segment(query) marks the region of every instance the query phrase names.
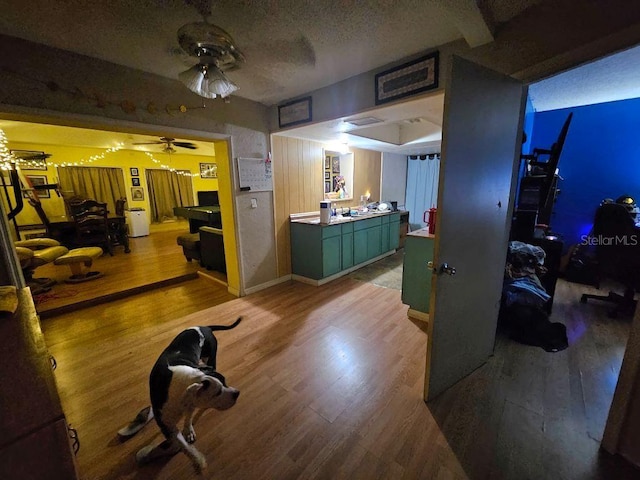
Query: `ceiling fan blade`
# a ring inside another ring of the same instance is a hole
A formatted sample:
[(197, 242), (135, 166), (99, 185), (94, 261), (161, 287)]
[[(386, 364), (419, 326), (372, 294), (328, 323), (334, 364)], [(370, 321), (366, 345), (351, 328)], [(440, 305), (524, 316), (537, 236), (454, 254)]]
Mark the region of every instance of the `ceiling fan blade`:
[(175, 146), (176, 146), (189, 149), (197, 149), (198, 147), (194, 144), (190, 142), (170, 142)]
[(167, 142), (157, 141), (151, 141), (149, 142), (134, 142), (131, 144), (136, 145), (141, 145), (158, 144), (162, 144)]

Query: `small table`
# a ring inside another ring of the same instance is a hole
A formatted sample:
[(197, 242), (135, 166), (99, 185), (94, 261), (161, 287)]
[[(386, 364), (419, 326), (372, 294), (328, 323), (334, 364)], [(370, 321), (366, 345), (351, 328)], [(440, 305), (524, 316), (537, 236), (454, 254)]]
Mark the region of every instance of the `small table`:
[[(64, 216), (49, 217), (49, 228), (52, 237), (64, 245), (69, 245), (73, 246), (75, 237), (75, 223), (72, 217)], [(125, 253), (130, 253), (127, 224), (126, 226), (126, 217), (109, 213), (107, 220), (109, 225), (109, 234), (111, 242), (113, 246), (121, 245), (125, 247)]]

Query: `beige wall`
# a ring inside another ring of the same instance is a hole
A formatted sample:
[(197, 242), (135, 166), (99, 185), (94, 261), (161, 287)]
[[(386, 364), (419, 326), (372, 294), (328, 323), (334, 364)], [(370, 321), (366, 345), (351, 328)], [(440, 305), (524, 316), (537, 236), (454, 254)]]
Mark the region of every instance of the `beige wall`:
[(318, 211), (320, 202), (323, 198), (323, 147), (321, 143), (275, 135), (272, 136), (273, 158), (275, 221), (275, 229), (277, 248), (277, 273), (279, 277), (291, 274), (289, 214), (312, 211)]
[[(324, 198), (323, 155), (325, 144), (278, 135), (272, 135), (275, 213), (274, 214), (277, 250), (277, 270), (279, 278), (291, 273), (289, 215), (294, 213), (319, 211), (319, 204)], [(362, 149), (351, 149), (354, 156), (354, 191), (352, 200), (334, 201), (339, 206), (358, 206), (360, 195), (369, 192), (371, 201), (379, 201), (380, 193), (381, 153)]]

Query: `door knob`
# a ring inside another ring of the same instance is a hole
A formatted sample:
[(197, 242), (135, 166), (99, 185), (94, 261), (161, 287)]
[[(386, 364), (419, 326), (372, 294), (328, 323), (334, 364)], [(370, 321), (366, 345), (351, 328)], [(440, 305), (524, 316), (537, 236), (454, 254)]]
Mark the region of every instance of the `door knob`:
[(443, 274), (442, 273), (450, 275), (455, 275), (456, 273), (456, 269), (445, 262), (441, 265), (439, 269), (439, 273)]

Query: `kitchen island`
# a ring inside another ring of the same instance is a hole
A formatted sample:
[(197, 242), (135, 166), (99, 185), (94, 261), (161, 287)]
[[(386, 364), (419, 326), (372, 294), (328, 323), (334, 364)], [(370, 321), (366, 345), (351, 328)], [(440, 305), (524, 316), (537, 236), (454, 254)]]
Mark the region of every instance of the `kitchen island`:
[(428, 322), (429, 315), (432, 273), (432, 269), (429, 265), (433, 258), (435, 236), (429, 233), (427, 227), (413, 232), (408, 233), (406, 238), (402, 282), (402, 302), (410, 307), (407, 315), (412, 318)]

